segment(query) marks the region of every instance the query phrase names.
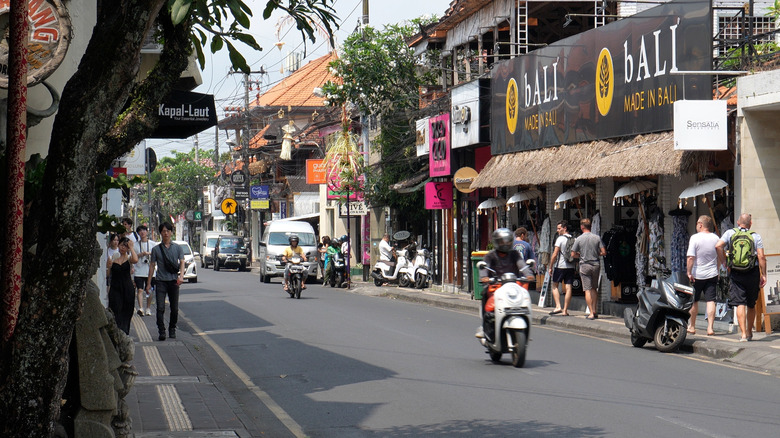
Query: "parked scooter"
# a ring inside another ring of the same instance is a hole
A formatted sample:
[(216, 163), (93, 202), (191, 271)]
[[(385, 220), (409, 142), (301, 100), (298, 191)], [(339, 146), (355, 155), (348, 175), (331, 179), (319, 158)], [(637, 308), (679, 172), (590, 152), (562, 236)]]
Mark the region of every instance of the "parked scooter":
[(333, 265), (329, 281), (331, 287), (346, 287), (346, 268), (344, 255), (340, 251), (332, 256), (330, 261)]
[[(640, 348), (652, 339), (658, 351), (665, 352), (671, 352), (676, 350), (684, 341), (687, 335), (687, 327), (693, 300), (693, 288), (681, 282), (675, 282), (670, 278), (664, 278), (659, 274), (657, 279), (658, 287), (645, 287), (640, 289), (637, 295), (638, 303), (636, 309), (627, 308), (624, 312), (624, 323), (631, 333), (631, 342), (634, 347)], [(688, 280), (681, 278), (683, 282)]]
[(286, 262), (290, 265), (289, 270), (289, 282), (287, 291), (290, 295), (291, 298), (301, 299), (300, 298), (304, 280), (304, 273), (308, 268), (304, 263), (302, 259), (299, 255), (295, 254)]
[(396, 255), (396, 259), (395, 264), (381, 260), (377, 261), (372, 270), (371, 275), (376, 286), (380, 287), (385, 283), (397, 283), (401, 287), (408, 287), (413, 283), (414, 279), (411, 270), (411, 266), (409, 262), (407, 249), (400, 249), (395, 251)]
[(411, 261), (411, 276), (414, 280), (414, 288), (423, 289), (429, 286), (431, 282), (431, 263), (428, 250), (424, 248), (418, 250), (415, 241), (407, 247), (408, 255)]
[[(511, 353), (513, 367), (523, 367), (525, 362), (527, 345), (530, 334), (530, 328), (532, 308), (530, 295), (526, 288), (519, 283), (516, 275), (512, 273), (505, 273), (499, 278), (495, 277), (495, 271), (489, 268), (485, 262), (481, 261), (476, 265), (480, 269), (487, 269), (491, 274), (490, 281), (484, 291), (487, 297), (484, 307), (480, 305), (480, 315), (488, 324), (482, 337), (478, 336), (481, 344), (485, 347), (493, 362), (498, 363), (503, 353)], [(532, 265), (534, 260), (529, 260), (527, 264)]]

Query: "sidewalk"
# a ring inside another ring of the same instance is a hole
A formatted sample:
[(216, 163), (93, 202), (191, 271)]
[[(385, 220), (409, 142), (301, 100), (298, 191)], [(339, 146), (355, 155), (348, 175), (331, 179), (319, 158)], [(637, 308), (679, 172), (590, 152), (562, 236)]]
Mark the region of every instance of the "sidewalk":
[[(225, 358), (196, 333), (197, 329), (190, 326), (185, 314), (181, 313), (177, 340), (156, 341), (157, 330), (154, 316), (140, 317), (134, 314), (130, 334), (135, 342), (135, 357), (133, 362), (139, 374), (132, 389), (125, 399), (131, 412), (133, 433), (136, 438), (189, 437), (215, 437), (294, 436), (258, 399), (257, 393), (262, 391), (250, 383), (247, 376), (237, 376)], [(762, 332), (755, 332), (753, 342), (738, 343), (739, 335), (716, 332), (716, 336), (689, 335), (682, 349), (683, 354), (692, 352), (725, 362), (739, 365), (780, 377), (780, 334), (766, 335)], [(468, 294), (442, 292), (428, 289), (420, 290), (390, 286), (376, 287), (373, 283), (355, 282), (349, 292), (365, 295), (398, 299), (478, 314), (479, 301), (472, 300)], [(570, 310), (571, 317), (549, 316), (550, 308), (542, 309), (534, 305), (532, 323), (536, 325), (549, 325), (571, 331), (625, 340), (626, 348), (630, 348), (629, 333), (620, 317), (603, 314), (595, 321), (586, 320), (583, 311)], [(578, 308), (580, 297), (573, 297), (572, 309)], [(705, 326), (696, 327), (700, 333), (706, 332)]]
[[(753, 342), (739, 342), (740, 335), (736, 333), (729, 333), (716, 324), (714, 336), (706, 336), (706, 322), (701, 315), (697, 319), (696, 335), (689, 334), (681, 348), (682, 353), (695, 353), (721, 361), (746, 367), (780, 377), (780, 332), (767, 335), (763, 332), (754, 331)], [(587, 320), (585, 312), (571, 309), (585, 309), (584, 298), (574, 296), (569, 312), (571, 316), (549, 315), (552, 308), (541, 308), (533, 304), (532, 324), (560, 327), (571, 331), (587, 333), (591, 335), (601, 335), (624, 340), (630, 347), (630, 334), (623, 321), (624, 317), (602, 313), (597, 320)], [(352, 292), (375, 296), (383, 296), (442, 307), (478, 313), (479, 301), (472, 300), (469, 294), (436, 291), (436, 285), (431, 289), (420, 290), (389, 285), (377, 287), (372, 283), (359, 281), (353, 283)], [(532, 303), (538, 302), (538, 293), (532, 292)], [(648, 343), (644, 348), (653, 348), (652, 343)], [(618, 308), (613, 312), (623, 311)]]

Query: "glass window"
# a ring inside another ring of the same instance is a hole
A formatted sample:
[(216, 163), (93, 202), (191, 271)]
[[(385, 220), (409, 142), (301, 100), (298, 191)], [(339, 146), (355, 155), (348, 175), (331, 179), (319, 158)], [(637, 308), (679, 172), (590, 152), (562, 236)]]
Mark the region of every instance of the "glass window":
[(314, 233), (304, 233), (282, 232), (271, 232), (269, 235), (268, 245), (289, 246), (289, 238), (292, 234), (299, 236), (299, 246), (316, 246), (317, 242)]
[(182, 248), (184, 256), (185, 255), (189, 255), (191, 254), (191, 250), (189, 245), (185, 244), (180, 244), (178, 245)]
[(223, 237), (220, 241), (219, 246), (220, 249), (231, 248), (240, 248), (244, 246), (242, 238), (236, 237), (226, 237), (228, 238)]

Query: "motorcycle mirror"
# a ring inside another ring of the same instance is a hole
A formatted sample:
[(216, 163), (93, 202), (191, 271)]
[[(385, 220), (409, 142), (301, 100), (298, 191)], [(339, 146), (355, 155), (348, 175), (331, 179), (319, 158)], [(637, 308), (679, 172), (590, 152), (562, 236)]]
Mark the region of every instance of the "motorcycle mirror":
[(525, 261), (526, 265), (530, 266), (534, 266), (536, 263), (534, 259), (529, 259)]
[(485, 269), (487, 266), (487, 264), (483, 261), (479, 261), (477, 264), (477, 268), (481, 269)]

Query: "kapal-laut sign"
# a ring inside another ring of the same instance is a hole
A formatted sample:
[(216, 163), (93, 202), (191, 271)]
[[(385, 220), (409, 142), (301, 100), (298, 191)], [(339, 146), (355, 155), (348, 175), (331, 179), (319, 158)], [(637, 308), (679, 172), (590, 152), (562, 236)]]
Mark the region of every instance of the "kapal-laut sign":
[[(71, 39), (69, 14), (67, 10), (60, 0), (29, 0), (28, 7), (28, 20), (29, 26), (27, 51), (28, 73), (27, 86), (33, 86), (44, 80), (58, 68), (65, 56)], [(0, 47), (0, 87), (8, 88), (8, 69), (9, 43), (7, 33)], [(0, 0), (0, 20), (8, 24), (10, 13), (10, 0)]]
[(712, 42), (712, 17), (709, 0), (680, 0), (661, 5), (627, 18), (565, 39), (525, 55), (499, 63), (494, 68), (492, 87), (492, 154), (498, 154), (673, 129), (673, 104), (683, 99), (711, 99), (711, 84), (709, 75), (679, 74), (688, 71), (707, 71), (711, 70)]

